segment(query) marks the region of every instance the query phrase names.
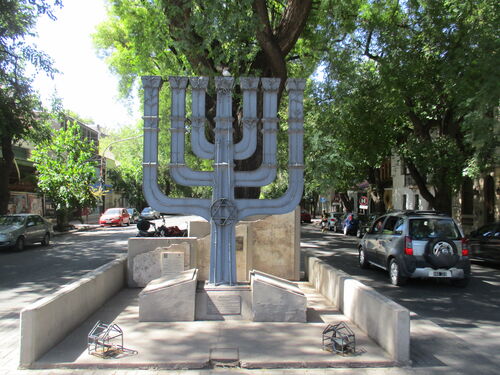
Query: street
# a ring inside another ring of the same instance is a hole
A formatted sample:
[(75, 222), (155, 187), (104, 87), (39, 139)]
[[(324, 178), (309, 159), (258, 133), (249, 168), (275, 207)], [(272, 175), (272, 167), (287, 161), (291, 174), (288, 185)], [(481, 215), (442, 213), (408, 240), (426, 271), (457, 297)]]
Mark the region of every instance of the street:
[(467, 288), (457, 288), (444, 281), (410, 279), (407, 285), (400, 287), (391, 286), (387, 272), (375, 267), (367, 269), (361, 269), (358, 265), (357, 238), (331, 232), (322, 233), (318, 225), (310, 224), (302, 226), (302, 249), (312, 253), (333, 266), (344, 271), (410, 310), (412, 314), (412, 325), (418, 320), (429, 320), (450, 332), (466, 342), (469, 349), (481, 353), (495, 353), (488, 359), (494, 361), (500, 368), (500, 357), (498, 350), (500, 335), (498, 328), (500, 321), (500, 267), (473, 262), (472, 269), (473, 276)]
[[(441, 366), (443, 370), (450, 369), (448, 361), (457, 361), (457, 357), (462, 357), (464, 361), (475, 360), (484, 367), (477, 373), (493, 373), (500, 365), (500, 357), (497, 350), (500, 340), (500, 334), (497, 328), (500, 322), (500, 291), (500, 276), (498, 268), (477, 264), (473, 264), (473, 277), (469, 286), (463, 289), (450, 286), (446, 283), (412, 279), (405, 287), (395, 287), (391, 285), (385, 272), (374, 268), (364, 270), (358, 267), (356, 244), (359, 239), (331, 232), (322, 233), (316, 224), (302, 225), (301, 247), (303, 252), (311, 252), (332, 265), (350, 274), (411, 311), (412, 327), (411, 359), (414, 367)], [(54, 237), (49, 247), (31, 246), (19, 253), (8, 251), (0, 252), (0, 329), (4, 344), (0, 349), (0, 368), (14, 370), (18, 364), (19, 313), (22, 308), (42, 297), (49, 295), (63, 285), (76, 280), (86, 273), (112, 260), (119, 255), (127, 252), (127, 239), (136, 235), (138, 229), (133, 225), (129, 227), (95, 228), (88, 231), (75, 232)], [(441, 340), (451, 354), (436, 353), (432, 358), (423, 354), (427, 340), (434, 342)], [(432, 330), (430, 338), (424, 340), (413, 333), (415, 327), (425, 327), (426, 322), (434, 322), (441, 330)], [(166, 226), (177, 225), (182, 229), (186, 229), (186, 222), (193, 217), (173, 216), (166, 219)], [(437, 331), (440, 337), (432, 337)]]

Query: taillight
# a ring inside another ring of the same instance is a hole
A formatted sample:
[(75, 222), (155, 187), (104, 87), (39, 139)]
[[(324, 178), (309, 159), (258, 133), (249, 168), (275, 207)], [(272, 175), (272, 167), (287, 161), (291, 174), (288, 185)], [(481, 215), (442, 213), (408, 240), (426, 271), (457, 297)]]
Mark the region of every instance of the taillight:
[(462, 249), (462, 256), (469, 256), (469, 242), (467, 238), (463, 238), (461, 239)]
[(406, 236), (405, 239), (405, 254), (408, 255), (413, 255), (413, 249), (412, 242), (412, 238), (408, 236)]

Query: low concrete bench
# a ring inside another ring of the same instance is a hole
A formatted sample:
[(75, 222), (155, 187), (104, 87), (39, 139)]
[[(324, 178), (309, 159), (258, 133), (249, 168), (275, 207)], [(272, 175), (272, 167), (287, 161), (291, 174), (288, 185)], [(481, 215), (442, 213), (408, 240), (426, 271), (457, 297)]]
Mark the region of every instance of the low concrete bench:
[(57, 344), (99, 308), (111, 297), (120, 291), (125, 286), (126, 256), (122, 256), (116, 260), (108, 263), (85, 275), (79, 280), (63, 287), (57, 292), (30, 305), (20, 312), (20, 329), (21, 333), (20, 344), (20, 367), (28, 367), (39, 358)]
[(390, 354), (393, 360), (405, 364), (409, 362), (410, 348), (410, 311), (355, 279), (348, 274), (333, 267), (313, 256), (306, 254), (305, 266), (308, 280), (321, 294), (335, 305), (347, 317)]

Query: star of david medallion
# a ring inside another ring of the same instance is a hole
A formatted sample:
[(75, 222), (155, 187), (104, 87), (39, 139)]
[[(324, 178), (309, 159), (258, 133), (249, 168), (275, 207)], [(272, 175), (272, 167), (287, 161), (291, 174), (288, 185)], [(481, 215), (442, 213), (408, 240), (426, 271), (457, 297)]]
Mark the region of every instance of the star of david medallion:
[(211, 206), (210, 211), (212, 220), (217, 224), (222, 225), (222, 226), (232, 224), (236, 222), (237, 218), (237, 208), (234, 202), (225, 198), (221, 198), (214, 201)]

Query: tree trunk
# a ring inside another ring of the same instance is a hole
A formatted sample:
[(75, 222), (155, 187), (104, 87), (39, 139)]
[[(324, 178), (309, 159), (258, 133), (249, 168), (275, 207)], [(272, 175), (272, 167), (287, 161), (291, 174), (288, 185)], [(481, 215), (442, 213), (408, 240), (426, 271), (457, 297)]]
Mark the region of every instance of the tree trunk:
[(368, 173), (368, 181), (371, 185), (370, 194), (375, 207), (375, 212), (382, 213), (386, 211), (384, 199), (385, 186), (384, 182), (380, 179), (380, 168), (369, 168)]
[(12, 137), (5, 135), (1, 139), (2, 152), (3, 156), (3, 161), (0, 165), (0, 214), (6, 214), (8, 211), (8, 205), (10, 197), (9, 184), (10, 175), (14, 167), (14, 158), (15, 158), (12, 146)]

